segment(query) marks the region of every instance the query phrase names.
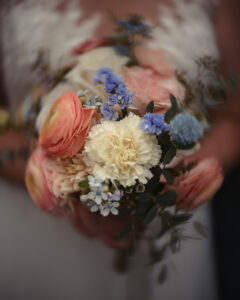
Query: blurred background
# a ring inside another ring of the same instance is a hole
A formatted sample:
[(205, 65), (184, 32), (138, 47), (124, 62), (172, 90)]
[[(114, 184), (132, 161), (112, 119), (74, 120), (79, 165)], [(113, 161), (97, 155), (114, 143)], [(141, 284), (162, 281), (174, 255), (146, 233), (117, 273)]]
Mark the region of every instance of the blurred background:
[[(208, 237), (200, 241), (191, 240), (183, 244), (181, 252), (168, 258), (169, 268), (167, 281), (162, 285), (158, 284), (159, 265), (147, 268), (147, 251), (143, 244), (136, 255), (130, 258), (128, 273), (120, 274), (113, 269), (115, 251), (97, 240), (87, 238), (81, 235), (64, 219), (51, 217), (40, 211), (32, 202), (24, 186), (24, 171), (26, 163), (23, 152), (21, 157), (13, 160), (0, 156), (0, 300), (59, 299), (117, 299), (162, 299), (197, 300), (240, 299), (240, 290), (238, 282), (240, 265), (240, 251), (239, 196), (238, 187), (240, 180), (239, 156), (240, 128), (239, 88), (223, 109), (211, 114), (216, 129), (210, 138), (206, 141), (202, 155), (206, 156), (214, 152), (221, 162), (225, 173), (225, 182), (213, 201), (196, 210), (194, 219), (204, 224), (208, 231)], [(95, 36), (106, 36), (114, 30), (109, 11), (121, 18), (131, 11), (145, 16), (148, 23), (154, 25), (153, 40), (149, 43), (156, 48), (164, 48), (170, 52), (178, 70), (189, 70), (189, 77), (195, 75), (194, 62), (198, 57), (207, 54), (220, 59), (222, 74), (232, 72), (239, 75), (240, 62), (239, 29), (240, 4), (238, 0), (148, 0), (117, 1), (103, 0), (1, 0), (0, 5), (0, 107), (9, 109), (13, 116), (24, 99), (33, 93), (33, 85), (42, 81), (41, 74), (32, 68), (41, 49), (47, 50), (50, 70), (57, 70), (74, 61), (72, 49), (86, 39)], [(0, 134), (0, 151), (10, 148), (17, 152), (21, 149), (32, 149), (34, 141), (27, 136), (15, 131)], [(187, 229), (191, 233), (193, 229), (190, 224)], [(0, 123), (4, 116), (0, 114)], [(40, 91), (36, 97), (42, 96)]]

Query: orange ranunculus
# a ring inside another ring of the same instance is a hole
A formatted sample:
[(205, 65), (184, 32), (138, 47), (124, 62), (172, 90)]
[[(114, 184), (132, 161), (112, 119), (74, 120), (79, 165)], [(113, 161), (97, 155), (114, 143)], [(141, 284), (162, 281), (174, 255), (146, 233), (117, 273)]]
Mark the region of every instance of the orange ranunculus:
[(174, 183), (176, 190), (177, 196), (176, 205), (181, 209), (190, 210), (195, 208), (199, 206), (205, 202), (211, 199), (220, 187), (223, 181), (222, 169), (217, 159), (213, 158), (207, 158), (209, 159), (200, 160), (195, 167), (188, 172), (183, 175), (176, 178)]
[(83, 146), (89, 130), (91, 125), (91, 121), (93, 116), (95, 112), (95, 108), (83, 108), (79, 99), (76, 93), (72, 92), (67, 92), (57, 99), (53, 105), (45, 121), (42, 129), (40, 133), (39, 142), (40, 146), (47, 152), (55, 156), (64, 158), (67, 157), (71, 157), (81, 150)]
[(47, 212), (56, 215), (60, 215), (61, 211), (58, 205), (60, 200), (56, 198), (53, 194), (49, 189), (49, 185), (47, 179), (44, 169), (43, 164), (46, 157), (45, 153), (38, 147), (33, 153), (30, 158), (26, 169), (25, 178), (26, 185), (30, 195), (32, 199), (38, 207)]

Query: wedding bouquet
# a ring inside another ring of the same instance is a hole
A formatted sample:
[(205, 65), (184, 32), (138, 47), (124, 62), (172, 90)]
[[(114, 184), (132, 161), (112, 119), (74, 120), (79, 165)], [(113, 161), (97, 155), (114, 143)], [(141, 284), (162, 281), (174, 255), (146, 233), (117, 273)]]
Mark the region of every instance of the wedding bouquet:
[[(115, 35), (107, 38), (96, 38), (85, 42), (72, 50), (78, 57), (77, 63), (64, 69), (60, 77), (54, 77), (53, 91), (40, 98), (42, 103), (39, 113), (35, 112), (38, 134), (37, 145), (28, 162), (26, 173), (26, 184), (31, 197), (38, 207), (53, 215), (67, 215), (81, 232), (87, 216), (107, 232), (99, 233), (96, 229), (90, 228), (90, 235), (96, 235), (109, 244), (107, 237), (109, 231), (116, 247), (133, 249), (139, 239), (144, 238), (153, 241), (168, 234), (169, 238), (160, 250), (170, 247), (174, 253), (179, 250), (180, 241), (186, 239), (183, 225), (193, 216), (189, 212), (213, 197), (223, 181), (222, 168), (214, 157), (203, 160), (193, 161), (192, 156), (201, 146), (201, 140), (207, 131), (211, 130), (208, 118), (207, 107), (214, 104), (225, 97), (226, 86), (217, 71), (217, 63), (210, 57), (206, 56), (197, 60), (198, 76), (193, 80), (188, 79), (187, 73), (177, 72), (174, 68), (169, 54), (163, 50), (149, 48), (143, 44), (143, 38), (151, 38), (151, 27), (143, 23), (141, 16), (130, 15), (126, 21), (116, 21), (117, 29)], [(204, 227), (196, 221), (195, 226), (198, 233), (205, 235)], [(161, 255), (154, 255), (152, 261), (160, 261)], [(152, 224), (156, 227), (154, 231), (148, 230)]]

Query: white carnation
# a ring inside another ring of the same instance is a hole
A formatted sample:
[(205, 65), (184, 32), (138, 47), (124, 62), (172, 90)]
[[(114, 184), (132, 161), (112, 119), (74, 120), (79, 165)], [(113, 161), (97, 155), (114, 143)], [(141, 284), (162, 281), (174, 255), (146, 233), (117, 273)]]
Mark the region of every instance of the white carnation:
[(112, 181), (116, 180), (125, 187), (134, 185), (138, 179), (143, 184), (147, 183), (147, 179), (153, 177), (149, 169), (158, 164), (161, 154), (161, 149), (157, 142), (156, 137), (152, 134), (144, 133), (140, 127), (141, 119), (138, 115), (130, 114), (129, 116), (118, 122), (105, 120), (100, 124), (92, 127), (85, 145), (84, 156), (85, 163), (92, 169), (92, 172), (102, 180), (109, 179)]

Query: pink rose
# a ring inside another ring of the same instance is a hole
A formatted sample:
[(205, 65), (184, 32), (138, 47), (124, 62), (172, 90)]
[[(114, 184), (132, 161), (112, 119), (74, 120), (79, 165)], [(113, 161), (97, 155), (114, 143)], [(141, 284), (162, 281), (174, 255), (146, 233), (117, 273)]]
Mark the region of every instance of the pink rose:
[(167, 52), (161, 49), (154, 49), (142, 47), (137, 47), (135, 51), (135, 54), (141, 66), (145, 68), (149, 68), (153, 70), (160, 75), (167, 77), (170, 77), (175, 76), (174, 73), (174, 69), (173, 64), (169, 55)]
[(31, 197), (34, 202), (38, 207), (46, 212), (50, 213), (54, 215), (60, 215), (61, 211), (58, 205), (60, 200), (55, 197), (49, 188), (49, 183), (47, 182), (47, 178), (45, 170), (43, 166), (46, 156), (43, 151), (38, 147), (33, 153), (30, 158), (27, 165), (25, 176), (25, 180), (27, 188)]
[(80, 55), (84, 53), (94, 49), (96, 48), (104, 45), (106, 41), (106, 38), (102, 37), (96, 37), (94, 38), (85, 40), (85, 41), (81, 43), (77, 46), (73, 48), (72, 53), (74, 55)]
[(47, 152), (58, 157), (71, 157), (81, 150), (83, 146), (88, 133), (91, 126), (91, 121), (93, 116), (95, 112), (95, 109), (89, 108), (82, 108), (81, 102), (76, 93), (72, 92), (67, 92), (57, 99), (53, 105), (45, 121), (39, 136), (39, 143), (42, 148)]
[(184, 97), (185, 92), (183, 86), (178, 82), (168, 56), (164, 51), (158, 50), (154, 50), (143, 48), (137, 48), (136, 55), (139, 62), (142, 67), (137, 67), (127, 68), (124, 75), (124, 79), (130, 91), (134, 92), (134, 98), (133, 109), (139, 110), (140, 114), (143, 115), (148, 103), (153, 100), (155, 105), (155, 112), (159, 112), (164, 113), (170, 106), (170, 93), (173, 94), (180, 102)]
[(176, 202), (178, 207), (185, 210), (191, 210), (199, 206), (208, 200), (211, 199), (220, 187), (223, 181), (222, 169), (218, 161), (214, 158), (210, 158), (199, 161), (195, 167), (188, 172), (183, 175), (176, 178), (174, 184), (176, 188), (177, 198)]

